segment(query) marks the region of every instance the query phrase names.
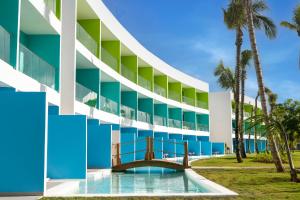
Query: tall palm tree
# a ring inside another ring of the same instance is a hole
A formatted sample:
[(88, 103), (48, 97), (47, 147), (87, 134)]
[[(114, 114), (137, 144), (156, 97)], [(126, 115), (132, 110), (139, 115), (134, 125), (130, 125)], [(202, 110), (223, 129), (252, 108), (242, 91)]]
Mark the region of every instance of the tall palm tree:
[(297, 33), (300, 38), (300, 5), (299, 5), (295, 8), (293, 17), (292, 22), (284, 21), (281, 22), (280, 25), (289, 29), (297, 32)]
[[(300, 36), (300, 5), (299, 5), (295, 8), (293, 17), (292, 22), (284, 21), (281, 22), (280, 25), (289, 29), (297, 32), (299, 38)], [(299, 57), (299, 69), (300, 67), (300, 55)]]
[(254, 113), (255, 118), (254, 116), (255, 123), (254, 121), (255, 126), (253, 127), (254, 129), (254, 138), (255, 150), (256, 154), (259, 154), (259, 150), (257, 140), (257, 125), (256, 127), (257, 122), (256, 121), (258, 109), (258, 102), (259, 94), (258, 92), (255, 98), (255, 102)]
[[(218, 76), (218, 83), (220, 86), (221, 87), (227, 90), (229, 89), (234, 92), (234, 96), (236, 96), (235, 89), (235, 77), (234, 73), (231, 69), (230, 67), (225, 67), (223, 62), (221, 61), (216, 68), (214, 72), (214, 74), (217, 78)], [(239, 136), (238, 132), (235, 131), (235, 144), (236, 150), (235, 148), (236, 158), (238, 162), (242, 162), (242, 158), (241, 158), (239, 141), (238, 140)]]
[(241, 154), (242, 158), (246, 158), (247, 157), (246, 155), (244, 143), (243, 138), (244, 132), (243, 128), (244, 120), (244, 106), (245, 88), (245, 81), (247, 77), (247, 66), (249, 66), (252, 58), (252, 54), (251, 50), (244, 50), (241, 54), (241, 93), (240, 112), (240, 123), (239, 121), (240, 138)]
[[(264, 121), (267, 127), (269, 123), (267, 107), (265, 94), (265, 90), (262, 71), (259, 54), (257, 48), (255, 31), (255, 27), (258, 24), (254, 16), (256, 15), (254, 8), (253, 10), (253, 5), (252, 0), (244, 0), (244, 6), (246, 10), (247, 18), (248, 31), (251, 45), (251, 47), (253, 54), (256, 74), (261, 102), (263, 114), (264, 114)], [(277, 144), (275, 142), (274, 137), (272, 134), (268, 134), (268, 137), (270, 145), (271, 152), (273, 159), (275, 165), (278, 172), (282, 172), (284, 171), (284, 167), (279, 153), (278, 150)], [(276, 31), (274, 23), (273, 25), (274, 26), (270, 26), (267, 30), (265, 27), (265, 31), (268, 35), (267, 36), (271, 37), (275, 37), (276, 35)], [(269, 21), (271, 25), (274, 22), (270, 20), (266, 20)], [(269, 28), (274, 27), (271, 29)], [(264, 1), (259, 1), (262, 2)]]

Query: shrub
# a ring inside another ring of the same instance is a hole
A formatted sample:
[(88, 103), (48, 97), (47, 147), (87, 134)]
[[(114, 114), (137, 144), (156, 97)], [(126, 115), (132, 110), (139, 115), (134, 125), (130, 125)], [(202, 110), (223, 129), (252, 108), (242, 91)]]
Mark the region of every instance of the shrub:
[[(273, 163), (273, 159), (271, 153), (259, 153), (261, 154), (256, 154), (254, 158), (253, 156), (253, 160), (254, 162), (269, 163)], [(281, 156), (283, 163), (287, 163), (287, 159), (286, 155), (281, 154)]]

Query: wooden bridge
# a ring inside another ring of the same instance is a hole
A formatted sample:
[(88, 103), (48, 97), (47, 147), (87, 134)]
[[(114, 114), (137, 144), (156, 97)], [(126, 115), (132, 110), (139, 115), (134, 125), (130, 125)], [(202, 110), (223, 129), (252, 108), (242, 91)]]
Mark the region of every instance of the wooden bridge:
[[(113, 145), (113, 146), (115, 153), (112, 160), (113, 165), (112, 170), (116, 172), (126, 171), (128, 169), (140, 167), (145, 167), (149, 166), (154, 167), (159, 167), (172, 169), (177, 170), (183, 170), (190, 167), (188, 164), (188, 143), (186, 142), (178, 142), (164, 141), (160, 140), (160, 142), (169, 143), (173, 143), (177, 145), (183, 145), (184, 151), (184, 153), (180, 154), (173, 152), (168, 152), (161, 150), (154, 150), (153, 140), (158, 140), (151, 137), (141, 139), (138, 141), (142, 141), (146, 142), (146, 149), (144, 150), (140, 150), (132, 152), (121, 153), (120, 150), (122, 143), (118, 143)], [(179, 155), (183, 157), (183, 159), (182, 164), (165, 159), (156, 159), (155, 156), (155, 152), (158, 152)], [(125, 163), (121, 163), (121, 156), (124, 156), (132, 154), (141, 153), (141, 152), (145, 152), (145, 154), (144, 159), (134, 161)], [(123, 143), (123, 145), (135, 145), (133, 144), (137, 142), (135, 139), (135, 141)]]

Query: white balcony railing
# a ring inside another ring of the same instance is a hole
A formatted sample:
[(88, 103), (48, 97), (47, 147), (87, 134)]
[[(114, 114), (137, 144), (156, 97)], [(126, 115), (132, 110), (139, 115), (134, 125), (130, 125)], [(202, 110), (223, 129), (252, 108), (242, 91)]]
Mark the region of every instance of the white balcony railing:
[(9, 62), (10, 60), (10, 35), (0, 24), (0, 59), (4, 60), (5, 62)]
[(154, 125), (167, 126), (167, 118), (161, 116), (155, 115), (154, 116)]
[(150, 90), (150, 92), (152, 88), (151, 85), (151, 81), (146, 79), (147, 78), (142, 77), (144, 76), (139, 75), (138, 78), (138, 84), (146, 89)]
[(149, 113), (141, 111), (138, 111), (138, 121), (146, 122), (146, 123), (150, 124), (151, 122), (151, 118)]
[(181, 121), (180, 120), (172, 119), (168, 119), (168, 123), (169, 127), (177, 128), (181, 128)]
[(78, 83), (76, 83), (76, 100), (88, 105), (92, 107), (96, 107), (97, 105), (98, 94), (97, 93), (82, 85)]
[(102, 96), (100, 98), (100, 106), (101, 104), (100, 109), (103, 111), (108, 112), (113, 114), (118, 115), (118, 103), (106, 97)]
[(190, 130), (194, 130), (195, 128), (195, 123), (184, 121), (183, 122), (183, 129)]
[(166, 97), (166, 89), (157, 84), (154, 84), (154, 91), (155, 93), (160, 95), (164, 97)]
[(121, 116), (127, 119), (135, 120), (135, 109), (132, 108), (124, 105), (121, 105)]
[(97, 56), (97, 50), (98, 46), (97, 43), (83, 27), (78, 23), (77, 24), (77, 39), (92, 53), (96, 56)]

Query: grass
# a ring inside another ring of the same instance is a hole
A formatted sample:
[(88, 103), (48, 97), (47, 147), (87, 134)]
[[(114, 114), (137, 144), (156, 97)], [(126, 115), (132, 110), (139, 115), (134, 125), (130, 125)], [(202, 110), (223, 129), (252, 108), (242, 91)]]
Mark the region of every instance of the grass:
[[(256, 154), (248, 154), (247, 157), (249, 158), (245, 159), (244, 159), (243, 163), (237, 163), (235, 156), (233, 155), (222, 157), (218, 157), (206, 159), (199, 160), (192, 163), (192, 166), (211, 167), (274, 167), (274, 164), (272, 163), (267, 163), (255, 162), (253, 159), (255, 155)], [(300, 168), (300, 151), (295, 151), (293, 154), (293, 158), (295, 166), (299, 168)], [(288, 164), (285, 164), (286, 167), (288, 167)]]

